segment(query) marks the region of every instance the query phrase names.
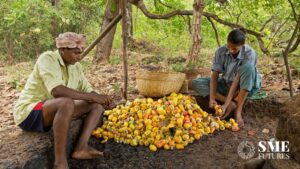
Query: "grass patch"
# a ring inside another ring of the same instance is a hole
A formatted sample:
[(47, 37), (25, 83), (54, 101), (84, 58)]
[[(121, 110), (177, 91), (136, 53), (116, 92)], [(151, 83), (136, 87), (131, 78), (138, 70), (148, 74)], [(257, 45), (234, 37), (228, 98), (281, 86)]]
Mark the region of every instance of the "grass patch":
[(112, 55), (109, 60), (109, 64), (113, 65), (117, 65), (121, 63), (121, 56), (117, 55)]
[(16, 81), (20, 81), (24, 79), (27, 79), (31, 72), (32, 72), (35, 62), (33, 61), (28, 61), (30, 62), (26, 62), (18, 63), (14, 65), (6, 65), (4, 68), (4, 70), (8, 76), (8, 81), (11, 82)]

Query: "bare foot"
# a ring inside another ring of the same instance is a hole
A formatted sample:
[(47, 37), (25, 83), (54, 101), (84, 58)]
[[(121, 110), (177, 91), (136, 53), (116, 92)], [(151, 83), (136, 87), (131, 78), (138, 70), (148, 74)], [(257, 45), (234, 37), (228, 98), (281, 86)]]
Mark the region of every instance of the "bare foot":
[(244, 126), (244, 122), (242, 117), (240, 116), (236, 116), (236, 121), (238, 124), (239, 128), (243, 128)]
[(79, 150), (75, 150), (72, 155), (72, 158), (77, 159), (83, 160), (88, 159), (92, 159), (96, 158), (101, 157), (103, 156), (103, 152), (101, 152), (91, 147), (86, 147), (86, 148)]

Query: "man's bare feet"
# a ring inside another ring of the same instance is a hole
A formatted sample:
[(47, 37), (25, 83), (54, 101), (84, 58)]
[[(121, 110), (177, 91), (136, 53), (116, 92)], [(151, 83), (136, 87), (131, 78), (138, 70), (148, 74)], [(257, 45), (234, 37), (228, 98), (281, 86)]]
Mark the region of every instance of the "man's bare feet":
[(239, 128), (243, 128), (244, 127), (244, 123), (243, 119), (241, 115), (236, 115), (235, 119), (236, 119), (237, 124), (238, 123)]
[(76, 150), (74, 151), (72, 155), (72, 158), (77, 159), (83, 160), (88, 159), (92, 159), (96, 158), (101, 157), (103, 156), (103, 152), (101, 152), (91, 147), (87, 147), (82, 149)]

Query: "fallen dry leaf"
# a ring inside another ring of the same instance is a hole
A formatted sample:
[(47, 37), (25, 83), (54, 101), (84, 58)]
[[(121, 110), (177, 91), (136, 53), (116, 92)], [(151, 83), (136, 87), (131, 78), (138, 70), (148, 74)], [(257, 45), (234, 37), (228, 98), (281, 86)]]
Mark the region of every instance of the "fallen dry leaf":
[(268, 134), (270, 131), (269, 129), (265, 128), (262, 130), (262, 133)]
[(252, 130), (249, 130), (248, 133), (249, 136), (253, 136), (256, 135), (256, 131)]

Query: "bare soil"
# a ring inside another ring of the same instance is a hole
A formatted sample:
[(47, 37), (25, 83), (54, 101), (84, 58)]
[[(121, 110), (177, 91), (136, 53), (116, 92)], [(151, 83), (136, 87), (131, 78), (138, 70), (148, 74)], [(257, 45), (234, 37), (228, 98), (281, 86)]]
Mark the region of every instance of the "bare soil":
[[(238, 145), (243, 141), (250, 141), (257, 145), (258, 141), (269, 140), (275, 136), (275, 127), (277, 124), (277, 119), (268, 117), (261, 118), (257, 118), (246, 116), (245, 120), (246, 122), (245, 128), (241, 131), (236, 133), (226, 130), (227, 131), (218, 132), (212, 135), (202, 137), (199, 141), (196, 141), (188, 146), (183, 150), (174, 150), (172, 151), (160, 150), (156, 152), (152, 152), (146, 147), (132, 147), (128, 145), (118, 144), (112, 141), (110, 141), (104, 145), (99, 145), (99, 141), (96, 139), (92, 139), (91, 144), (105, 152), (106, 154), (105, 158), (94, 160), (93, 162), (89, 161), (82, 161), (70, 160), (71, 168), (128, 168), (162, 168), (191, 169), (205, 168), (214, 169), (221, 168), (225, 169), (242, 168), (247, 160), (243, 159), (238, 155), (237, 150)], [(252, 136), (247, 133), (250, 131), (254, 131), (256, 135)], [(270, 133), (263, 133), (262, 129), (268, 129)], [(257, 157), (257, 153), (256, 155), (253, 157)]]

